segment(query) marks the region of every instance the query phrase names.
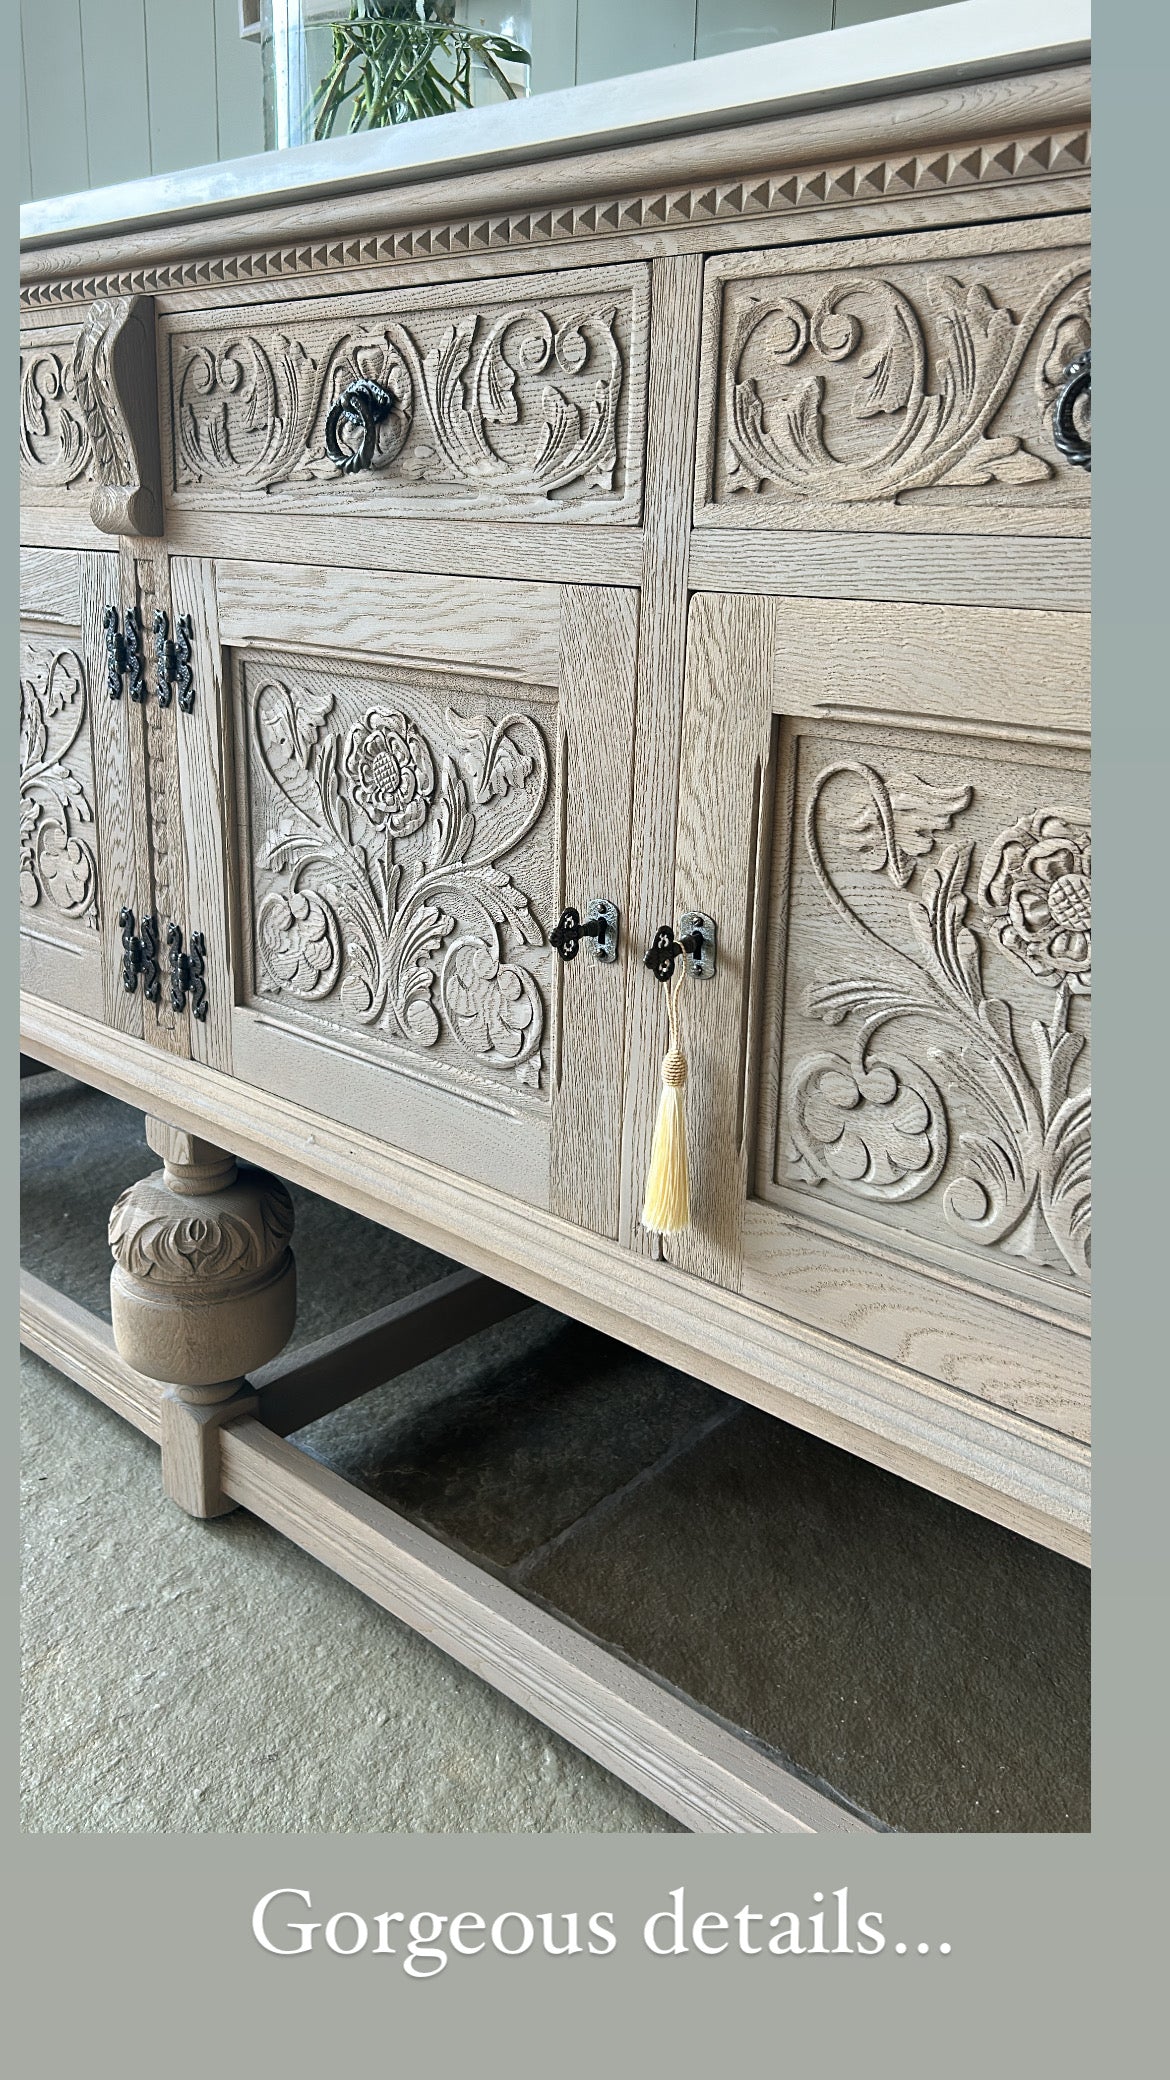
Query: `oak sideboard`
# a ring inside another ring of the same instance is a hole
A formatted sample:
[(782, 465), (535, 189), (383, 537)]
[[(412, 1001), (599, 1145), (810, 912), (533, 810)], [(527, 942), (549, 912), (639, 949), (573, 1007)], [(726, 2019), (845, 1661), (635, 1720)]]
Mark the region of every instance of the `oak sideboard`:
[[(114, 1209), (114, 1334), (30, 1285), (26, 1337), (162, 1439), (169, 1492), (203, 1515), (237, 1502), (291, 1518), (292, 1446), (296, 1369), (279, 1357), (295, 1307), (286, 1177), (455, 1257), (427, 1349), (533, 1297), (1078, 1560), (1089, 1558), (1089, 78), (1081, 7), (1043, 0), (1015, 9), (1015, 45), (978, 41), (997, 8), (966, 6), (443, 122), (31, 208), (21, 263), (21, 1045), (143, 1110), (165, 1167)], [(667, 1029), (666, 992), (646, 957), (662, 927), (681, 976), (691, 1224), (658, 1237), (640, 1219)], [(292, 1535), (341, 1566), (323, 1524), (342, 1503), (316, 1467)], [(423, 1348), (392, 1308), (376, 1376), (356, 1362), (328, 1406)], [(693, 1818), (691, 1825), (837, 1824)]]

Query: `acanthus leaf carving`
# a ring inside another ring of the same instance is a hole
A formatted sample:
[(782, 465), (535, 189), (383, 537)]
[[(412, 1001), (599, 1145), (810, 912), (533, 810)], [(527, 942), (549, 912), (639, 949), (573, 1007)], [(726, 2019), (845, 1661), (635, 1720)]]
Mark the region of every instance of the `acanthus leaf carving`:
[(294, 1211), (288, 1191), (280, 1181), (264, 1172), (244, 1171), (227, 1207), (217, 1207), (212, 1199), (185, 1202), (167, 1188), (161, 1171), (127, 1188), (116, 1201), (109, 1218), (108, 1239), (116, 1263), (127, 1276), (159, 1285), (241, 1284), (265, 1277), (284, 1256), (294, 1227)]
[(424, 721), (400, 692), (363, 710), (346, 728), (330, 691), (271, 676), (257, 686), (251, 703), (253, 748), (275, 792), (268, 832), (260, 847), (255, 938), (261, 988), (317, 1004), (333, 999), (344, 1018), (425, 1050), (446, 1036), (482, 1068), (510, 1072), (523, 1084), (539, 1086), (545, 1006), (529, 956), (545, 942), (526, 893), (503, 864), (532, 832), (547, 802), (550, 767), (547, 747), (537, 723), (525, 713), (467, 716), (450, 707)]
[(38, 487), (61, 490), (94, 473), (95, 459), (88, 427), (78, 399), (74, 377), (73, 345), (49, 341), (34, 343), (22, 354), (20, 388), (20, 425), (19, 440), (22, 477)]
[[(1043, 482), (1056, 473), (1056, 454), (1038, 452), (1021, 433), (994, 429), (1033, 342), (1042, 334), (1039, 364), (1049, 416), (1057, 355), (1088, 326), (1087, 262), (1067, 262), (1032, 294), (1018, 318), (983, 281), (935, 272), (914, 293), (889, 276), (859, 272), (834, 279), (816, 296), (789, 286), (749, 291), (729, 317), (723, 352), (723, 494), (769, 491), (825, 502), (873, 503), (935, 488), (973, 488), (993, 483), (1019, 486)], [(858, 379), (847, 396), (827, 388), (833, 367), (855, 364)], [(889, 422), (889, 434), (878, 443), (860, 437), (873, 422)], [(1046, 416), (1035, 434), (1051, 450)]]
[[(807, 1184), (827, 1183), (860, 1200), (903, 1202), (924, 1196), (942, 1179), (951, 1150), (960, 1166), (941, 1187), (944, 1221), (962, 1239), (1088, 1280), (1090, 1255), (1090, 1091), (1070, 1087), (1085, 1038), (1069, 1029), (1070, 1003), (1090, 989), (1089, 825), (1077, 811), (1047, 807), (1021, 817), (987, 847), (976, 879), (979, 916), (972, 916), (973, 842), (947, 842), (926, 867), (938, 837), (973, 799), (973, 787), (941, 789), (904, 775), (890, 780), (875, 766), (846, 760), (823, 768), (812, 785), (805, 815), (805, 846), (817, 883), (835, 915), (867, 949), (863, 971), (808, 987), (806, 1011), (831, 1026), (852, 1026), (851, 1052), (806, 1054), (789, 1073), (786, 1113), (792, 1176)], [(827, 863), (824, 825), (832, 784), (846, 776), (863, 784), (867, 799), (860, 809), (838, 806), (834, 835), (843, 856), (909, 894), (905, 912), (910, 942), (889, 938), (846, 897)], [(984, 960), (990, 945), (1053, 991), (1051, 1017), (1030, 1022), (1031, 1058), (1017, 1032), (1012, 1003), (985, 988)], [(886, 1030), (906, 1020), (938, 1037), (923, 1060), (889, 1050)], [(930, 803), (930, 817), (908, 808), (914, 850), (896, 839), (896, 800)], [(965, 1122), (956, 1136), (948, 1122), (948, 1104)]]
[(465, 487), (546, 502), (571, 489), (612, 494), (618, 462), (618, 415), (625, 373), (616, 304), (582, 303), (561, 315), (537, 305), (458, 313), (438, 329), (420, 319), (389, 320), (367, 327), (310, 327), (311, 342), (268, 327), (220, 340), (181, 336), (173, 344), (174, 482), (179, 492), (227, 475), (263, 490), (294, 481), (336, 480), (337, 469), (325, 449), (325, 421), (342, 392), (357, 380), (375, 381), (394, 401), (378, 429), (371, 468), (360, 480), (362, 489), (391, 473), (404, 488)]
[(84, 781), (71, 758), (86, 722), (87, 702), (84, 665), (76, 650), (41, 639), (22, 640), (20, 690), (20, 893), (22, 906), (35, 909), (43, 900), (65, 920), (97, 928), (97, 868), (91, 838), (81, 830), (94, 824), (93, 809)]

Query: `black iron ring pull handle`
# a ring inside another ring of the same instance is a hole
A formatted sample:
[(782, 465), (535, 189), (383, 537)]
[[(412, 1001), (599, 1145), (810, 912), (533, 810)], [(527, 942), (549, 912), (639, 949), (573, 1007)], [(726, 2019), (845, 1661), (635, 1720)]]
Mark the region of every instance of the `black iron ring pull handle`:
[[(330, 409), (325, 428), (326, 452), (333, 463), (345, 473), (354, 473), (371, 467), (374, 459), (378, 426), (392, 411), (396, 401), (393, 393), (372, 379), (362, 378), (348, 385)], [(339, 437), (343, 425), (359, 434), (358, 446), (342, 445)]]
[(601, 898), (592, 903), (583, 921), (577, 908), (571, 906), (563, 910), (557, 924), (548, 936), (563, 963), (576, 959), (582, 942), (587, 939), (595, 941), (595, 959), (608, 963), (617, 959), (619, 919), (616, 906)]
[(1091, 470), (1091, 443), (1077, 432), (1074, 420), (1077, 405), (1082, 398), (1089, 399), (1091, 395), (1091, 350), (1086, 350), (1066, 366), (1064, 384), (1057, 398), (1053, 412), (1053, 439), (1058, 452), (1070, 465)]

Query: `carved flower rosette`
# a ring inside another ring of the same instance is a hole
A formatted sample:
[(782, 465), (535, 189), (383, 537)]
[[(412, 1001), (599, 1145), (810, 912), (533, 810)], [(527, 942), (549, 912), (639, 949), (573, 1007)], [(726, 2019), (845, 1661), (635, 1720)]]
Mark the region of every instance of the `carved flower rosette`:
[(803, 844), (821, 904), (820, 940), (849, 956), (836, 974), (821, 965), (804, 992), (803, 1013), (843, 1037), (788, 1062), (782, 1114), (787, 1178), (870, 1210), (938, 1203), (931, 1236), (1002, 1253), (1057, 1279), (1087, 1283), (1090, 1263), (1090, 1091), (1081, 1075), (1087, 1033), (1071, 1023), (1072, 1008), (1091, 989), (1090, 832), (1087, 812), (1050, 805), (1027, 810), (988, 841), (948, 833), (971, 813), (977, 790), (844, 757), (818, 771), (806, 797)]
[(255, 987), (356, 1034), (365, 1031), (453, 1064), (504, 1075), (533, 1091), (541, 1087), (547, 956), (543, 932), (532, 912), (530, 890), (513, 875), (547, 877), (547, 835), (532, 843), (548, 801), (549, 749), (535, 720), (521, 712), (465, 714), (421, 689), (342, 679), (328, 685), (292, 673), (282, 660), (281, 671), (248, 672), (251, 755), (258, 778), (254, 933)]

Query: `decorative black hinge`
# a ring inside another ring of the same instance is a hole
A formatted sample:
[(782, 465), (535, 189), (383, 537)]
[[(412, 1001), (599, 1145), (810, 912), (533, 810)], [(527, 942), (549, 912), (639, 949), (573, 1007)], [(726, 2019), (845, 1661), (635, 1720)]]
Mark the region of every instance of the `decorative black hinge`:
[(172, 921), (167, 927), (166, 935), (168, 950), (172, 1007), (177, 1012), (183, 1012), (190, 994), (192, 1015), (201, 1022), (207, 1018), (206, 971), (206, 947), (204, 935), (200, 932), (192, 933), (189, 951), (184, 952), (182, 930)]
[(122, 697), (122, 681), (126, 668), (126, 657), (125, 644), (119, 628), (119, 610), (112, 604), (106, 604), (103, 616), (103, 626), (105, 637), (106, 675), (107, 690), (110, 698), (116, 700)]
[(145, 672), (145, 659), (142, 645), (143, 635), (140, 616), (136, 607), (126, 609), (123, 640), (125, 664), (130, 699), (137, 703), (144, 703), (148, 697)]
[(150, 1002), (159, 1001), (161, 987), (158, 962), (157, 920), (152, 916), (142, 918), (140, 935), (135, 936), (135, 918), (131, 909), (124, 907), (119, 915), (123, 953), (122, 968), (124, 987), (129, 994), (134, 992), (141, 976), (144, 995)]
[(179, 707), (188, 714), (194, 707), (193, 652), (193, 625), (190, 615), (179, 616), (173, 640), (169, 635), (168, 617), (161, 608), (154, 615), (153, 628), (156, 668), (156, 689), (159, 706), (165, 708), (170, 705), (173, 695), (177, 693)]

